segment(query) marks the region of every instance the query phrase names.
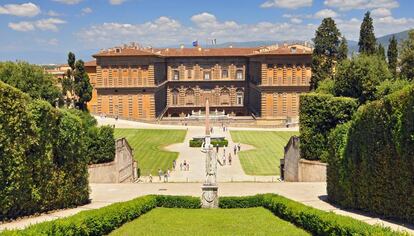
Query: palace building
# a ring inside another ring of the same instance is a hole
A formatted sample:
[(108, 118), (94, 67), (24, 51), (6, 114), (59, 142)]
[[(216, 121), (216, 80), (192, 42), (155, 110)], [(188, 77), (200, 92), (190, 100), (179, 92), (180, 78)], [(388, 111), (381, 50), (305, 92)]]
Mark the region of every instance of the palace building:
[(275, 45), (266, 47), (248, 48), (203, 48), (199, 47), (191, 48), (144, 48), (131, 44), (102, 51), (92, 56), (97, 60), (84, 63), (94, 89), (92, 99), (88, 104), (88, 108), (92, 113), (135, 120), (145, 120), (168, 119), (172, 117), (185, 117), (195, 111), (202, 109), (207, 98), (212, 111), (216, 110), (232, 116), (249, 116), (258, 119), (285, 119), (298, 117), (299, 95), (309, 91), (309, 85), (311, 74), (310, 68), (312, 49), (305, 45)]

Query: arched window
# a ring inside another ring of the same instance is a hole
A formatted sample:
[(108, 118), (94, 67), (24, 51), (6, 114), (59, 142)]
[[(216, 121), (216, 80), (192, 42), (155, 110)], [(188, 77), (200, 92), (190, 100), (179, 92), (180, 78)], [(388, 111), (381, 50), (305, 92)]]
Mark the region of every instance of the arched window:
[(220, 105), (230, 105), (230, 92), (227, 88), (223, 88), (220, 93)]
[(172, 92), (172, 105), (178, 105), (178, 103), (179, 91), (177, 89), (173, 89)]
[(190, 88), (186, 90), (185, 97), (185, 105), (194, 105), (195, 99), (194, 90)]

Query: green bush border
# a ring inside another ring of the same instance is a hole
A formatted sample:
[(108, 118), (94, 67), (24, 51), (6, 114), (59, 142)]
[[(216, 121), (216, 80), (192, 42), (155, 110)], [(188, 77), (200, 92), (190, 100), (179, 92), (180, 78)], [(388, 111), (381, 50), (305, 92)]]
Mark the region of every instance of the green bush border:
[[(211, 143), (215, 148), (217, 144), (220, 147), (228, 146), (228, 140), (224, 139), (218, 139), (220, 140), (214, 139), (213, 140), (212, 138)], [(192, 147), (201, 147), (203, 142), (203, 140), (195, 139), (189, 141), (189, 146)]]
[[(117, 203), (99, 209), (84, 211), (70, 217), (55, 220), (34, 225), (23, 230), (5, 231), (0, 235), (105, 235), (120, 227), (124, 224), (135, 219), (156, 207), (177, 208), (185, 208), (196, 209), (201, 207), (200, 199), (196, 197), (182, 196), (148, 195), (125, 202)], [(219, 208), (240, 208), (263, 207), (269, 210), (281, 219), (288, 221), (302, 228), (315, 235), (408, 235), (408, 233), (394, 232), (389, 228), (385, 228), (375, 225), (370, 225), (364, 222), (345, 216), (341, 216), (331, 212), (327, 212), (310, 207), (275, 194), (265, 194), (245, 197), (220, 197), (219, 202)]]

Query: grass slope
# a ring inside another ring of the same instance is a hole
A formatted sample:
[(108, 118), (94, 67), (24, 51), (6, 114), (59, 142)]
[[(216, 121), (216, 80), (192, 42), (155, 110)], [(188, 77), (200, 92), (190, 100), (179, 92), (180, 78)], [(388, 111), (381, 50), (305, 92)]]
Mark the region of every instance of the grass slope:
[(124, 225), (110, 234), (111, 236), (124, 235), (282, 235), (290, 236), (301, 235), (310, 235), (310, 234), (288, 222), (282, 220), (274, 215), (266, 209), (262, 208), (228, 209), (182, 209), (156, 208), (135, 220)]
[(141, 175), (147, 176), (151, 173), (156, 176), (159, 168), (160, 168), (164, 171), (172, 167), (172, 163), (178, 156), (178, 152), (171, 152), (163, 150), (163, 147), (170, 144), (183, 142), (186, 134), (186, 130), (161, 130), (139, 129), (115, 129), (115, 134), (116, 138), (125, 137), (134, 150), (134, 156), (141, 171)]
[(231, 131), (231, 135), (234, 142), (249, 144), (255, 147), (256, 149), (245, 151), (241, 150), (239, 156), (244, 172), (249, 175), (279, 175), (280, 173), (279, 167), (281, 158), (283, 158), (284, 152), (284, 147), (291, 136), (300, 134), (297, 132), (271, 131)]

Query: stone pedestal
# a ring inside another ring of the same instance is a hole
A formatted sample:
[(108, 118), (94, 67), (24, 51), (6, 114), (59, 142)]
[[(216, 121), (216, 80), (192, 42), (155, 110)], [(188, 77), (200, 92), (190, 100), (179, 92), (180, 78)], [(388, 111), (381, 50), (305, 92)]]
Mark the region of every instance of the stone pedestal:
[(201, 188), (202, 188), (202, 193), (201, 200), (202, 208), (218, 208), (218, 186), (216, 185), (208, 185), (204, 184)]

